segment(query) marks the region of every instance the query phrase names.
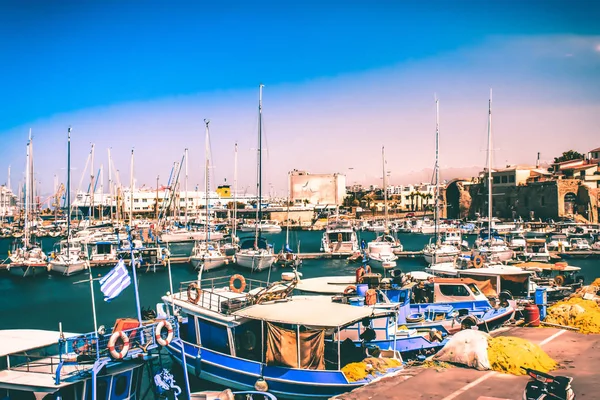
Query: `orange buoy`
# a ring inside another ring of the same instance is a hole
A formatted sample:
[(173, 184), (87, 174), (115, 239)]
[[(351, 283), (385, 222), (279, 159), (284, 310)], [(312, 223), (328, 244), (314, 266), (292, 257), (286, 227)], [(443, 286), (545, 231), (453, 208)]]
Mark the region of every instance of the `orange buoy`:
[(377, 301), (377, 294), (375, 290), (373, 289), (369, 289), (366, 291), (365, 298), (365, 305), (370, 306), (375, 305)]

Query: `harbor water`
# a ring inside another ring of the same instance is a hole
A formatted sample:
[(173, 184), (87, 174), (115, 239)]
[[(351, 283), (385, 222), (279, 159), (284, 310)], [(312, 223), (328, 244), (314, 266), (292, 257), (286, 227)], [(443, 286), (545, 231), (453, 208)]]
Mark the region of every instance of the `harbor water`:
[[(88, 332), (94, 330), (88, 273), (67, 277), (50, 274), (31, 278), (18, 278), (11, 276), (5, 271), (0, 271), (0, 290), (2, 297), (0, 304), (0, 329), (38, 329), (59, 330), (58, 322), (62, 323), (63, 330), (70, 332)], [(121, 295), (109, 303), (104, 301), (97, 280), (94, 280), (94, 294), (99, 325), (112, 326), (117, 318), (128, 317), (137, 317), (133, 284), (129, 286)], [(167, 268), (162, 268), (155, 273), (138, 273), (139, 290), (141, 306), (155, 308), (161, 297), (170, 290)], [(304, 278), (331, 275), (344, 275), (353, 274), (358, 264), (352, 264), (343, 259), (305, 259), (300, 269)], [(296, 251), (299, 243), (301, 252), (314, 253), (320, 251), (322, 231), (291, 231), (289, 237), (290, 247)], [(209, 277), (228, 276), (239, 273), (249, 278), (274, 281), (279, 280), (284, 269), (275, 267), (270, 271), (255, 273), (239, 268), (234, 265), (230, 265), (223, 269), (203, 273), (203, 278)], [(171, 268), (173, 280), (173, 287), (176, 292), (179, 288), (179, 283), (197, 279), (197, 273), (190, 264), (173, 264)], [(600, 260), (594, 259), (568, 260), (571, 265), (582, 267), (581, 273), (588, 283), (600, 276)], [(430, 241), (430, 236), (417, 234), (398, 234), (405, 250), (421, 250)], [(397, 262), (398, 268), (404, 271), (424, 270), (425, 264), (421, 258), (400, 258)], [(276, 251), (280, 251), (285, 242), (285, 232), (277, 234), (265, 235)], [(192, 243), (176, 244), (170, 249), (173, 256), (188, 254)], [(0, 243), (0, 257), (6, 258), (11, 244), (10, 240), (2, 239)], [(46, 238), (41, 242), (45, 252), (50, 252), (57, 239)], [(211, 386), (192, 378), (192, 390), (203, 390)], [(94, 278), (104, 276), (111, 268), (92, 268)], [(368, 242), (376, 236), (374, 232), (359, 232), (359, 238)], [(176, 367), (175, 372), (178, 383), (183, 384), (183, 378), (180, 370)]]

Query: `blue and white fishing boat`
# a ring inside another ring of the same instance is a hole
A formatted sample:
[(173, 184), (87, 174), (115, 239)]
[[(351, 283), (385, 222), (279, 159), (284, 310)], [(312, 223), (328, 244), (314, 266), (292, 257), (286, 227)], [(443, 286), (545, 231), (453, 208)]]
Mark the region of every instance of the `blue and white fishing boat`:
[(329, 296), (291, 296), (296, 280), (271, 284), (234, 275), (230, 278), (224, 277), (182, 283), (178, 292), (163, 297), (159, 309), (166, 307), (169, 314), (181, 316), (181, 337), (186, 357), (182, 357), (181, 344), (176, 340), (166, 347), (176, 361), (185, 365), (190, 373), (200, 378), (226, 386), (234, 390), (262, 390), (283, 398), (308, 399), (329, 398), (367, 384), (369, 380), (350, 382), (342, 370), (345, 364), (367, 358), (364, 349), (355, 342), (366, 329), (374, 329), (373, 320), (380, 319), (383, 328), (377, 330), (377, 338), (391, 350), (385, 350), (390, 357), (398, 357), (398, 353), (393, 351), (394, 338), (386, 327), (395, 328), (396, 324), (387, 322), (397, 314), (392, 311), (377, 311), (369, 307), (358, 307), (333, 302)]
[(412, 282), (399, 275), (391, 279), (379, 280), (376, 274), (371, 274), (368, 282), (357, 283), (356, 276), (336, 276), (302, 279), (297, 286), (298, 291), (305, 293), (336, 295), (344, 294), (354, 296), (364, 297), (368, 287), (373, 289), (377, 292), (376, 307), (398, 306), (398, 323), (412, 329), (420, 328), (439, 329), (440, 324), (450, 335), (466, 326), (477, 326), (482, 330), (488, 331), (495, 329), (514, 317), (516, 305), (510, 296), (503, 297), (501, 304), (496, 306), (491, 304), (487, 297), (497, 296), (489, 282), (480, 282), (470, 279), (447, 279), (437, 278), (421, 283)]
[[(117, 323), (114, 329), (104, 332), (94, 332), (83, 335), (56, 331), (20, 329), (0, 331), (0, 394), (4, 399), (22, 398), (27, 393), (32, 393), (38, 398), (50, 394), (52, 398), (75, 399), (127, 400), (142, 398), (141, 385), (144, 365), (150, 357), (148, 353), (167, 344), (177, 333), (177, 325), (174, 318), (140, 326), (136, 319), (136, 327), (129, 329), (122, 329), (123, 325)], [(94, 381), (93, 370), (97, 373)]]

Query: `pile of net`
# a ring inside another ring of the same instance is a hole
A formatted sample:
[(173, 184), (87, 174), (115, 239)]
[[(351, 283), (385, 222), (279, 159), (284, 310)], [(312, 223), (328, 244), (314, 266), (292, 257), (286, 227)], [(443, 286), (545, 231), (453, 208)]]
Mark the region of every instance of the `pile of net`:
[(354, 382), (369, 378), (374, 378), (379, 374), (384, 374), (394, 369), (401, 367), (402, 363), (398, 359), (380, 357), (380, 358), (369, 357), (360, 362), (349, 363), (341, 369), (349, 382)]
[(526, 340), (514, 337), (492, 337), (488, 334), (480, 331), (467, 329), (459, 332), (453, 336), (443, 349), (434, 356), (433, 360), (465, 365), (480, 370), (490, 370), (517, 375), (525, 374), (521, 367), (531, 368), (544, 372), (548, 372), (556, 367), (556, 362), (549, 357), (540, 347)]
[(557, 303), (548, 308), (546, 318), (544, 322), (577, 328), (582, 333), (600, 334), (600, 308), (596, 301), (583, 299), (578, 297), (574, 297)]

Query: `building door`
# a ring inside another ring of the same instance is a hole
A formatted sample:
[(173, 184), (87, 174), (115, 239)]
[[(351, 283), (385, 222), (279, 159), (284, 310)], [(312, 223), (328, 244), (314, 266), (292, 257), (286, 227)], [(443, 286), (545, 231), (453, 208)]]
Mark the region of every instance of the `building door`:
[(574, 193), (570, 192), (566, 194), (565, 193), (564, 202), (564, 213), (567, 215), (572, 215), (574, 214), (577, 197)]

